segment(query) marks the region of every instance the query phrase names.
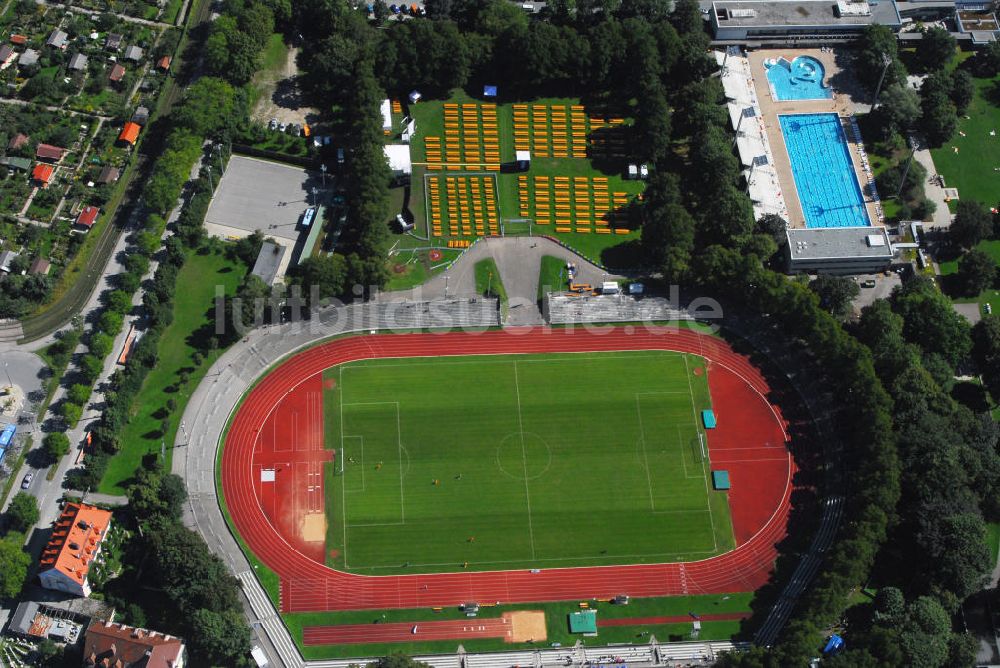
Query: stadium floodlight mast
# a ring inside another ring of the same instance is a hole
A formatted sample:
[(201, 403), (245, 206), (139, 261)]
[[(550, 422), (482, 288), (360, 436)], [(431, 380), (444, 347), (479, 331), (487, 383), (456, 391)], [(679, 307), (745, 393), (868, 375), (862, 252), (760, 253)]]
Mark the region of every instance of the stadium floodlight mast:
[(882, 55), (882, 62), (883, 66), (879, 81), (874, 94), (871, 110), (873, 110), (877, 107), (878, 99), (886, 74), (889, 67), (892, 64), (893, 60), (888, 54), (884, 53)]

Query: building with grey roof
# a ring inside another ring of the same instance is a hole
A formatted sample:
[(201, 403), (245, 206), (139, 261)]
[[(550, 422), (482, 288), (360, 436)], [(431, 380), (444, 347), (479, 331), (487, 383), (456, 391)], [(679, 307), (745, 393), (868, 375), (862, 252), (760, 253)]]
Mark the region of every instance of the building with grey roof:
[(716, 0), (710, 4), (709, 18), (715, 40), (725, 42), (783, 45), (806, 42), (828, 42), (834, 40), (848, 40), (857, 37), (868, 25), (877, 24), (885, 25), (898, 32), (903, 23), (894, 0), (828, 0), (824, 1), (812, 0)]
[(79, 71), (85, 70), (88, 62), (88, 58), (85, 54), (77, 53), (71, 57), (68, 67), (70, 70)]
[(885, 228), (880, 226), (863, 227), (811, 228), (786, 230), (787, 244), (786, 253), (789, 263), (789, 273), (813, 273), (846, 275), (875, 273), (887, 270), (894, 256), (894, 250)]
[(19, 66), (25, 67), (37, 64), (39, 57), (39, 53), (33, 49), (27, 49), (20, 54), (18, 61)]
[(258, 277), (267, 285), (272, 285), (275, 281), (278, 275), (282, 260), (286, 251), (286, 247), (271, 241), (264, 241), (253, 268), (251, 274)]
[(124, 54), (125, 59), (137, 62), (141, 61), (143, 57), (143, 50), (137, 46), (133, 45), (127, 47)]
[(50, 35), (46, 43), (47, 46), (61, 49), (65, 48), (68, 42), (68, 34), (61, 30), (55, 28)]

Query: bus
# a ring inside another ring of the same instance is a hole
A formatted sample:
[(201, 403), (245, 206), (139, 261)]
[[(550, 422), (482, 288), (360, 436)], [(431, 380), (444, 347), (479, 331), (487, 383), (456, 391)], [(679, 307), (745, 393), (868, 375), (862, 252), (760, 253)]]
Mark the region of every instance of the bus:
[(308, 207), (303, 215), (302, 222), (302, 228), (309, 228), (315, 216), (316, 211), (316, 207)]

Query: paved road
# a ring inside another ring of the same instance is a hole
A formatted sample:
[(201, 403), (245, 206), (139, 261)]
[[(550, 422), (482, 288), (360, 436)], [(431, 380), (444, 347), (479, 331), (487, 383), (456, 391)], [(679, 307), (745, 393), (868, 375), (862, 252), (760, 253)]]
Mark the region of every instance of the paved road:
[[(421, 286), (408, 290), (383, 293), (380, 300), (408, 299), (416, 301), (437, 299), (447, 297), (476, 297), (474, 267), (477, 262), (487, 258), (494, 259), (507, 294), (510, 308), (506, 324), (513, 326), (542, 324), (543, 320), (538, 307), (538, 284), (541, 258), (546, 255), (557, 257), (566, 262), (572, 262), (578, 267), (577, 282), (599, 285), (604, 280), (618, 280), (620, 276), (609, 273), (552, 240), (541, 237), (483, 238), (469, 248), (448, 270), (439, 274)], [(557, 290), (561, 286), (550, 286)]]

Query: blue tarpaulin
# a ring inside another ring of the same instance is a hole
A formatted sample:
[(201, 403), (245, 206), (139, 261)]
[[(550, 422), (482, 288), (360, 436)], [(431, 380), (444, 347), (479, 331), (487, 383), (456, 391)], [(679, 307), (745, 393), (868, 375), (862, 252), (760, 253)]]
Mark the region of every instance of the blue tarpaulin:
[(828, 640), (823, 650), (823, 654), (837, 654), (844, 646), (844, 641), (838, 634), (834, 634)]
[(703, 422), (705, 429), (712, 429), (716, 427), (716, 420), (713, 410), (707, 409), (701, 412)]
[(3, 427), (2, 431), (0, 431), (0, 447), (7, 447), (11, 443), (16, 431), (16, 426), (13, 424), (8, 424)]
[(485, 85), (483, 91), (483, 97), (493, 98), (497, 97), (498, 93), (498, 88), (494, 85)]

